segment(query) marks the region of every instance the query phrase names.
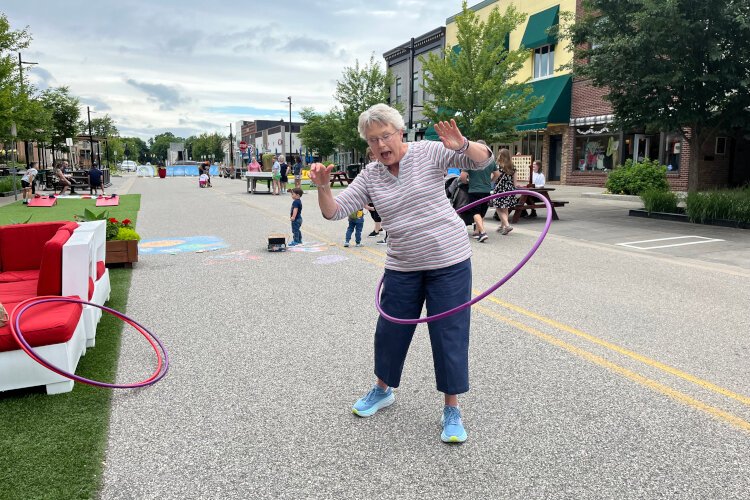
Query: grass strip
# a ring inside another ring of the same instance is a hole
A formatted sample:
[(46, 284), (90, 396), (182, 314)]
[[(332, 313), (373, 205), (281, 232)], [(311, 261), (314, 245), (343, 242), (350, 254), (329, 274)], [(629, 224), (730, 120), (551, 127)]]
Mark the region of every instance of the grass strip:
[[(101, 486), (108, 432), (112, 391), (76, 383), (72, 392), (53, 396), (45, 395), (43, 387), (25, 390), (0, 392), (0, 498), (5, 500), (26, 499), (87, 499), (95, 497)], [(105, 312), (97, 328), (96, 346), (89, 349), (81, 359), (76, 373), (84, 377), (114, 383), (123, 323)], [(107, 306), (125, 312), (133, 269), (110, 269), (111, 294)]]
[(109, 216), (119, 219), (130, 218), (135, 226), (140, 205), (140, 194), (120, 195), (120, 201), (118, 206), (108, 207), (95, 207), (96, 199), (75, 199), (59, 198), (56, 205), (51, 207), (29, 207), (23, 204), (21, 200), (7, 205), (0, 208), (0, 225), (4, 225), (24, 222), (31, 216), (29, 223), (38, 222), (66, 220), (74, 220), (74, 216), (83, 214), (83, 210), (87, 208), (97, 214), (103, 211), (107, 211)]

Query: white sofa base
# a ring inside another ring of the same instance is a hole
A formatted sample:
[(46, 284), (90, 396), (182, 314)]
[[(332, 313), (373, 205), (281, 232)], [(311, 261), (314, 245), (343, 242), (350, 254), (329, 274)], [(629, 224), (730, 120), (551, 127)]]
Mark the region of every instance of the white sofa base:
[[(13, 351), (0, 352), (0, 391), (5, 391), (23, 388), (45, 385), (47, 394), (58, 394), (72, 391), (74, 382), (51, 371), (36, 362), (22, 350), (18, 349)], [(79, 361), (86, 351), (86, 334), (83, 313), (69, 342), (38, 347), (33, 348), (35, 352), (41, 357), (61, 369), (74, 374)]]

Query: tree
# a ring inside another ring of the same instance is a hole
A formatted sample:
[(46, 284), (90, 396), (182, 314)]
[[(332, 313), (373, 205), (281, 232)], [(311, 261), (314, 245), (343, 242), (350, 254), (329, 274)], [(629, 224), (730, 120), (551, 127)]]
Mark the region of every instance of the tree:
[(336, 142), (347, 150), (364, 151), (366, 147), (366, 142), (360, 138), (357, 128), (358, 120), (361, 113), (376, 104), (388, 102), (393, 76), (382, 69), (372, 54), (368, 64), (360, 68), (360, 63), (356, 59), (354, 67), (345, 67), (341, 80), (337, 81), (334, 97), (342, 106), (342, 110), (333, 110), (332, 114), (338, 118)]
[[(93, 136), (98, 137), (109, 138), (119, 136), (119, 132), (112, 119), (107, 113), (102, 117), (91, 118), (91, 129)], [(84, 135), (88, 135), (89, 130), (88, 121), (88, 116), (86, 121), (82, 120), (79, 123), (80, 129), (84, 131)]]
[(302, 127), (299, 133), (299, 137), (303, 145), (311, 150), (315, 151), (322, 157), (326, 157), (332, 154), (336, 148), (336, 126), (335, 122), (336, 118), (332, 113), (324, 114), (319, 114), (315, 112), (313, 108), (307, 107), (300, 110), (300, 115), (305, 123)]
[(738, 0), (635, 0), (626, 2), (611, 0), (585, 0), (583, 13), (565, 35), (574, 43), (575, 59), (572, 66), (576, 75), (590, 79), (594, 86), (608, 88), (606, 98), (612, 105), (617, 122), (623, 128), (644, 128), (649, 131), (680, 132), (690, 147), (689, 190), (696, 190), (700, 185), (699, 162), (703, 145), (714, 134), (734, 127), (747, 129), (750, 125), (750, 59), (746, 48), (750, 45), (750, 3)]
[(16, 52), (28, 47), (31, 37), (28, 32), (28, 27), (22, 30), (12, 30), (6, 15), (0, 13), (0, 140), (8, 140), (11, 136), (11, 125), (20, 119), (19, 115), (23, 113), (24, 104), (28, 101), (23, 94), (18, 77), (18, 68), (16, 64)]
[(76, 136), (78, 132), (78, 121), (80, 117), (80, 104), (78, 98), (71, 96), (68, 87), (49, 88), (41, 94), (41, 100), (44, 107), (51, 112), (51, 117), (49, 135), (49, 141), (53, 149), (58, 149), (63, 151), (67, 151), (67, 147), (65, 143), (65, 138), (72, 138)]
[(125, 159), (134, 160), (140, 163), (146, 163), (148, 161), (149, 148), (145, 141), (136, 137), (125, 137), (121, 139), (123, 145), (122, 158)]
[(420, 56), (425, 74), (424, 88), (433, 98), (425, 103), (424, 115), (434, 122), (454, 118), (461, 131), (468, 137), (474, 140), (483, 139), (489, 142), (512, 140), (516, 135), (515, 126), (522, 122), (533, 108), (540, 103), (540, 99), (530, 97), (532, 90), (525, 82), (512, 82), (528, 57), (528, 52), (524, 47), (510, 52), (506, 44), (507, 36), (525, 20), (525, 14), (519, 12), (511, 4), (502, 15), (497, 7), (491, 11), (486, 21), (482, 21), (476, 13), (468, 9), (464, 0), (461, 13), (456, 18), (458, 46), (447, 46), (444, 58), (430, 52), (427, 57)]
[(176, 137), (172, 132), (167, 132), (157, 135), (149, 141), (150, 153), (154, 156), (156, 160), (162, 162), (166, 161), (170, 143), (179, 143), (184, 142), (184, 139), (180, 137)]

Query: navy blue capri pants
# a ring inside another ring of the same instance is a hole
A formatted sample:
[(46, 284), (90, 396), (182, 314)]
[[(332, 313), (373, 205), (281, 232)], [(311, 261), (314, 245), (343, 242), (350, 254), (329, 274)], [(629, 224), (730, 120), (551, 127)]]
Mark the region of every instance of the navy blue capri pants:
[[(470, 301), (472, 281), (471, 263), (468, 259), (460, 263), (441, 269), (406, 272), (385, 269), (381, 306), (386, 313), (397, 318), (409, 319), (419, 317), (426, 300), (427, 315), (435, 315)], [(450, 395), (463, 393), (469, 391), (468, 357), (470, 322), (470, 309), (468, 308), (446, 318), (428, 323), (428, 327), (433, 356), (437, 390)], [(378, 320), (375, 335), (375, 375), (392, 388), (399, 386), (405, 360), (416, 326), (392, 323), (381, 316)]]

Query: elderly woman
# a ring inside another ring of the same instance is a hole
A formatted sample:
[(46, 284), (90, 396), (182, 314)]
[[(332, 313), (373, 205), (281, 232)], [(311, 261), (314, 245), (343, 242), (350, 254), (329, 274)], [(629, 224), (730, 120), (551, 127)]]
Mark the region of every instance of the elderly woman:
[[(444, 177), (449, 166), (475, 170), (485, 168), (491, 161), (491, 153), (487, 147), (467, 140), (453, 121), (436, 123), (435, 128), (442, 142), (423, 141), (411, 143), (403, 143), (404, 120), (398, 111), (384, 104), (377, 104), (359, 116), (358, 132), (371, 147), (376, 160), (368, 165), (341, 194), (334, 198), (330, 188), (331, 166), (313, 165), (309, 174), (318, 188), (318, 199), (323, 216), (336, 221), (372, 202), (377, 208), (388, 236), (383, 291), (381, 302), (384, 311), (395, 318), (418, 318), (425, 302), (428, 315), (435, 315), (467, 302), (471, 295), (471, 248), (465, 226), (452, 207), (444, 191)], [(444, 442), (463, 442), (468, 438), (461, 419), (457, 395), (469, 391), (468, 358), (470, 311), (466, 310), (429, 324), (437, 389), (444, 394), (443, 427), (441, 438)], [(398, 387), (406, 355), (416, 326), (396, 324), (380, 317), (376, 326), (374, 348), (376, 385), (355, 404), (352, 412), (361, 417), (367, 417), (392, 404), (395, 398), (392, 388)]]

